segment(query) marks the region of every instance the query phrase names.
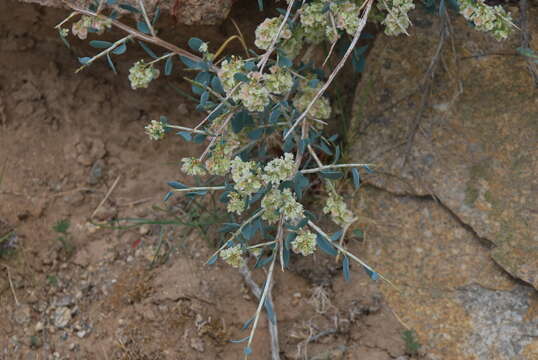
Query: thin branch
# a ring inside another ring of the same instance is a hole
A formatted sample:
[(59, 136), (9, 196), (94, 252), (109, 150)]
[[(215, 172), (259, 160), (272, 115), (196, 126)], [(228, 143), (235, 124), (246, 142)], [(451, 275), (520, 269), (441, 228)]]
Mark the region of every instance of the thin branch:
[(101, 207), (106, 201), (108, 199), (112, 192), (115, 188), (119, 181), (121, 177), (121, 176), (122, 175), (118, 176), (108, 191), (103, 199), (96, 208), (90, 217), (91, 218), (93, 218)]
[(246, 225), (247, 225), (254, 220), (260, 216), (261, 216), (264, 211), (263, 209), (258, 211), (253, 215), (242, 223), (242, 224), (222, 246), (210, 257), (206, 263), (207, 264), (211, 258), (212, 258), (220, 253), (228, 244), (228, 242), (234, 239), (239, 235)]
[[(365, 164), (354, 163), (350, 164), (338, 164), (326, 165), (322, 165), (317, 168), (309, 169), (305, 169), (300, 171), (302, 174), (313, 173), (319, 172), (325, 170), (337, 168), (361, 167), (372, 167), (375, 165), (373, 164)], [(316, 155), (316, 158), (315, 156), (316, 161), (320, 161), (319, 160)]]
[[(79, 7), (66, 0), (62, 0), (64, 5), (80, 14), (88, 16), (95, 17), (108, 21), (114, 26), (133, 36), (135, 38), (161, 47), (194, 61), (199, 62), (204, 60), (198, 56), (176, 46), (157, 37), (145, 34), (134, 29), (116, 20), (110, 18)], [(216, 72), (218, 69), (214, 66), (210, 69)]]
[[(255, 317), (251, 332), (250, 331), (249, 339), (247, 344), (247, 348), (250, 348), (252, 342), (254, 337), (255, 331), (256, 331), (261, 312), (270, 289), (272, 286), (272, 281), (275, 263), (277, 257), (274, 253), (273, 259), (269, 268), (263, 292), (262, 292), (259, 303), (257, 308)], [(245, 355), (245, 359), (247, 359), (249, 355)], [(277, 251), (277, 249), (274, 250)]]
[(327, 81), (316, 94), (303, 113), (299, 116), (295, 122), (285, 135), (284, 140), (290, 135), (299, 124), (300, 122), (304, 120), (317, 100), (320, 98), (330, 85), (345, 63), (355, 47), (366, 24), (367, 19), (370, 11), (373, 0), (369, 0), (366, 4), (365, 11), (360, 21), (352, 41), (346, 52), (329, 77)]
[(8, 276), (8, 280), (16, 305), (19, 306), (20, 304), (16, 295), (14, 287), (12, 281), (9, 267), (6, 265), (4, 265), (5, 268), (7, 272)]
[(279, 41), (281, 32), (286, 24), (294, 4), (296, 0), (290, 0), (283, 20), (279, 27), (278, 31), (272, 40), (271, 44), (267, 51), (264, 54), (258, 64), (259, 72), (262, 73), (265, 66), (268, 60), (275, 48), (277, 42)]
[(145, 21), (149, 29), (152, 36), (155, 37), (156, 37), (156, 35), (152, 25), (147, 14), (144, 4), (144, 0), (138, 0), (140, 8), (141, 8), (143, 15)]
[(229, 114), (229, 115), (218, 130), (214, 137), (211, 140), (209, 144), (206, 148), (202, 154), (199, 159), (199, 161), (203, 161), (209, 152), (211, 147), (213, 146), (219, 136), (228, 124), (231, 118), (232, 118), (234, 114), (233, 112)]
[(102, 57), (109, 54), (111, 52), (116, 48), (124, 43), (133, 37), (132, 35), (129, 35), (115, 42), (109, 47), (91, 58), (75, 71), (75, 73), (77, 73), (93, 63), (93, 62)]
[(329, 243), (343, 253), (348, 256), (353, 260), (357, 262), (365, 268), (372, 272), (377, 273), (381, 279), (385, 281), (396, 289), (399, 290), (396, 286), (381, 274), (372, 268), (360, 259), (346, 249), (342, 246), (332, 240), (321, 228), (311, 221), (309, 219), (308, 225), (319, 234), (325, 238)]
[[(272, 360), (280, 360), (280, 350), (278, 338), (278, 329), (276, 320), (274, 323), (268, 318), (268, 324), (271, 340)], [(260, 299), (262, 293), (261, 289), (252, 278), (251, 273), (247, 266), (243, 266), (240, 268), (240, 272), (243, 276), (245, 282), (250, 288), (252, 292), (256, 297), (258, 299)], [(272, 298), (272, 284), (267, 295), (267, 300), (274, 310)], [(276, 312), (275, 314), (275, 321), (276, 319)]]
[(186, 192), (197, 191), (212, 190), (216, 191), (217, 190), (222, 190), (226, 189), (226, 186), (216, 186), (212, 187), (191, 187), (187, 188), (177, 189), (171, 190), (174, 192)]

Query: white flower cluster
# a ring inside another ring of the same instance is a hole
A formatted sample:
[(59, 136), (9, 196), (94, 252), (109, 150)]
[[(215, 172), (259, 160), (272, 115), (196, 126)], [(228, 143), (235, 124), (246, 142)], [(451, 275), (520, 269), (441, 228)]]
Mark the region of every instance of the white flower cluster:
[(233, 152), (241, 143), (232, 135), (228, 134), (225, 141), (221, 141), (217, 143), (211, 152), (211, 156), (206, 160), (205, 165), (210, 174), (222, 176), (226, 175), (229, 171), (231, 166), (231, 159)]
[(110, 19), (104, 19), (83, 15), (79, 21), (73, 23), (72, 28), (72, 33), (77, 36), (82, 40), (87, 39), (88, 29), (95, 29), (98, 35), (100, 35), (104, 32), (106, 28), (111, 28), (111, 23)]
[(259, 72), (252, 72), (248, 74), (249, 82), (241, 84), (240, 89), (231, 96), (236, 101), (241, 101), (246, 109), (253, 112), (260, 112), (264, 110), (265, 106), (269, 104), (270, 100), (270, 93), (268, 89), (261, 80), (262, 76)]
[(235, 213), (239, 215), (242, 214), (246, 207), (245, 200), (239, 193), (233, 192), (228, 195), (229, 201), (227, 205), (227, 211), (231, 213)]
[(158, 77), (160, 73), (158, 69), (156, 69), (151, 65), (145, 64), (143, 60), (139, 60), (129, 69), (129, 80), (131, 84), (132, 89), (135, 90), (139, 88), (147, 88), (150, 82)]
[(413, 0), (386, 0), (378, 3), (378, 8), (381, 10), (386, 10), (387, 14), (385, 18), (381, 23), (385, 26), (385, 34), (389, 36), (395, 36), (404, 33), (411, 24), (408, 14), (409, 11), (415, 8)]
[(262, 178), (266, 183), (277, 184), (290, 178), (294, 174), (294, 170), (295, 166), (293, 154), (289, 153), (285, 153), (283, 157), (274, 159), (269, 162), (264, 168), (264, 174), (262, 174)]
[(283, 68), (275, 65), (270, 68), (270, 74), (264, 74), (263, 79), (264, 77), (265, 85), (271, 93), (279, 95), (283, 95), (287, 93), (292, 89), (293, 85), (293, 78), (290, 72)]
[(352, 212), (348, 208), (341, 195), (337, 194), (335, 191), (331, 190), (328, 197), (326, 202), (326, 206), (322, 209), (325, 214), (330, 214), (332, 221), (341, 226), (345, 226), (353, 222), (355, 219)]
[(188, 175), (194, 176), (198, 175), (202, 175), (206, 172), (205, 171), (199, 159), (192, 157), (186, 157), (181, 160), (182, 162), (181, 170)]
[(243, 72), (244, 61), (237, 56), (233, 56), (229, 59), (222, 61), (220, 69), (218, 73), (219, 78), (224, 90), (228, 93), (236, 86), (238, 82), (233, 75)]
[[(283, 15), (279, 17), (265, 19), (255, 30), (255, 38), (256, 36), (255, 45), (259, 48), (264, 50), (268, 50), (273, 40), (276, 36), (279, 29), (284, 18)], [(283, 40), (290, 39), (292, 35), (292, 31), (290, 29), (287, 23), (283, 28), (279, 36), (277, 43)]]
[(221, 251), (220, 252), (220, 256), (225, 262), (234, 267), (238, 268), (242, 266), (246, 263), (245, 259), (243, 257), (243, 251), (240, 244), (236, 245), (228, 248)]
[[(301, 91), (297, 94), (293, 100), (293, 105), (301, 112), (305, 111), (307, 107), (313, 99), (323, 84), (320, 82), (317, 86), (313, 88), (306, 84), (306, 83), (301, 87)], [(331, 108), (329, 100), (325, 97), (322, 96), (314, 103), (309, 112), (308, 116), (315, 119), (325, 120), (329, 118), (331, 114)]]
[(281, 191), (277, 189), (270, 190), (264, 197), (261, 202), (262, 209), (264, 209), (262, 216), (263, 219), (270, 223), (277, 223), (281, 213), (284, 217), (288, 221), (294, 222), (300, 220), (303, 216), (304, 209), (301, 203), (297, 202), (289, 187)]
[(165, 134), (165, 126), (161, 121), (151, 120), (150, 124), (148, 124), (145, 128), (145, 132), (149, 135), (150, 139), (155, 140), (159, 140), (163, 138)]
[[(278, 95), (283, 95), (290, 91), (293, 85), (293, 78), (290, 72), (283, 68), (276, 66), (270, 68), (271, 73), (263, 74), (254, 70), (246, 74), (244, 73), (244, 61), (237, 57), (233, 57), (229, 60), (224, 60), (218, 73), (221, 83), (225, 91), (230, 95), (230, 91), (239, 84), (239, 89), (231, 95), (232, 99), (237, 102), (242, 102), (246, 109), (253, 112), (261, 112), (270, 102), (271, 93)], [(242, 74), (249, 78), (247, 82), (240, 83), (235, 76), (237, 74)]]
[(494, 37), (498, 40), (506, 39), (512, 31), (512, 27), (511, 23), (512, 19), (510, 14), (500, 5), (494, 6), (489, 6), (485, 4), (484, 0), (460, 0), (460, 13), (464, 16), (466, 20), (471, 21), (475, 24), (476, 29), (485, 32), (491, 32)]
[(259, 177), (255, 162), (251, 161), (244, 162), (238, 157), (237, 157), (231, 161), (231, 172), (232, 178), (235, 183), (234, 188), (242, 195), (247, 196), (252, 194), (256, 192), (261, 188), (262, 184)]
[(316, 235), (309, 231), (301, 229), (296, 237), (292, 243), (292, 249), (295, 253), (300, 254), (304, 256), (308, 256), (314, 253), (316, 249)]
[(305, 39), (308, 42), (315, 44), (319, 43), (326, 39), (333, 43), (339, 39), (340, 35), (338, 30), (346, 31), (350, 36), (356, 33), (359, 23), (360, 7), (353, 1), (330, 2), (326, 0), (319, 0), (308, 4), (304, 5), (300, 11), (300, 20)]

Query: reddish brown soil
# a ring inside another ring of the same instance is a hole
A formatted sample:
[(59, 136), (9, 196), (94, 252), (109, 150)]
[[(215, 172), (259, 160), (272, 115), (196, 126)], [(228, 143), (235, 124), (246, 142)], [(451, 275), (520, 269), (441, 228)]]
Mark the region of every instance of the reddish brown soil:
[[(177, 225), (136, 227), (128, 230), (97, 228), (88, 219), (117, 178), (118, 184), (96, 217), (102, 220), (121, 218), (147, 219), (186, 218), (190, 208), (184, 200), (176, 199), (166, 206), (161, 201), (168, 180), (182, 178), (177, 165), (180, 158), (201, 150), (173, 138), (151, 143), (142, 129), (149, 120), (165, 114), (177, 124), (189, 124), (200, 118), (193, 105), (173, 91), (169, 85), (184, 86), (179, 79), (155, 81), (148, 90), (131, 91), (126, 76), (127, 68), (141, 52), (137, 49), (117, 64), (121, 75), (115, 77), (102, 62), (75, 76), (76, 57), (91, 51), (75, 40), (71, 50), (67, 49), (51, 28), (68, 13), (2, 0), (0, 7), (0, 237), (11, 232), (12, 251), (1, 250), (0, 269), (0, 359), (242, 359), (243, 345), (228, 342), (246, 336), (240, 328), (255, 312), (256, 302), (237, 271), (220, 263), (209, 267), (202, 265), (214, 249), (216, 234), (210, 231), (205, 237), (190, 227)], [(359, 269), (353, 267), (352, 282), (345, 284), (338, 269), (321, 254), (314, 259), (300, 263), (285, 273), (278, 272), (273, 293), (279, 322), (282, 359), (394, 359), (405, 354), (405, 346), (401, 338), (403, 328), (383, 302), (373, 282)], [(267, 324), (264, 316), (254, 343), (254, 359), (270, 359)], [(201, 32), (215, 44), (224, 41), (226, 25), (220, 28), (189, 29), (199, 37)], [(58, 220), (70, 220), (68, 243), (62, 245), (52, 227)], [(176, 30), (166, 30), (163, 36), (183, 45), (190, 35)], [(67, 326), (57, 326), (63, 310), (68, 312)], [(260, 284), (264, 273), (259, 270), (253, 275)], [(158, 257), (154, 259), (160, 238), (163, 242)]]

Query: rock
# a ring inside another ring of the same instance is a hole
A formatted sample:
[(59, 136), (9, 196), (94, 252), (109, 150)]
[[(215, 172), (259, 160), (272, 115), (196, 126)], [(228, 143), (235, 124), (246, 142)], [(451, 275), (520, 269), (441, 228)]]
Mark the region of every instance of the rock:
[[(144, 0), (146, 11), (152, 16), (157, 6), (162, 10), (166, 10), (171, 13), (179, 24), (190, 25), (220, 25), (228, 15), (234, 0), (215, 0), (211, 1), (201, 0), (183, 0), (179, 1), (173, 0)], [(62, 7), (62, 0), (19, 0), (25, 2), (37, 3), (44, 6)], [(78, 0), (74, 2), (83, 8), (87, 8), (93, 2), (89, 0)], [(122, 3), (128, 4), (139, 9), (139, 2), (136, 0), (123, 0)], [(128, 13), (128, 11), (120, 9), (116, 7), (116, 9), (123, 13)]]
[[(524, 59), (490, 56), (458, 62), (453, 57), (447, 64), (447, 72), (441, 69), (435, 78), (430, 101), (424, 110), (405, 165), (403, 166), (411, 125), (415, 120), (422, 94), (409, 96), (416, 88), (416, 84), (430, 64), (430, 57), (421, 55), (430, 53), (440, 40), (430, 31), (415, 28), (410, 36), (403, 39), (380, 36), (369, 56), (376, 60), (367, 64), (364, 78), (356, 93), (355, 110), (355, 118), (369, 119), (384, 114), (391, 117), (390, 125), (364, 120), (358, 121), (350, 133), (360, 134), (360, 138), (348, 139), (361, 162), (381, 164), (373, 175), (363, 177), (365, 181), (391, 192), (404, 195), (433, 196), (481, 238), (494, 244), (491, 257), (511, 275), (529, 283), (538, 289), (538, 219), (538, 97)], [(517, 35), (504, 42), (499, 42), (469, 28), (461, 18), (455, 24), (454, 39), (456, 46), (472, 54), (478, 42), (483, 53), (509, 51), (519, 46)], [(452, 76), (457, 71), (465, 93), (455, 99), (459, 86)], [(394, 107), (379, 99), (385, 93), (391, 94), (389, 101)], [(538, 17), (538, 8), (529, 9), (529, 17)], [(538, 24), (533, 22), (531, 31), (538, 31)], [(370, 91), (367, 84), (376, 84)], [(387, 106), (395, 111), (387, 113)]]
[(205, 350), (205, 345), (204, 340), (198, 337), (192, 337), (190, 340), (190, 344), (191, 348), (201, 353), (203, 353)]
[(106, 205), (102, 205), (97, 211), (94, 216), (94, 218), (100, 221), (108, 221), (116, 217), (118, 213), (118, 212), (117, 208), (110, 206)]
[(60, 329), (62, 329), (66, 327), (69, 323), (72, 317), (71, 310), (67, 307), (61, 307), (56, 309), (53, 316), (53, 320), (54, 326)]
[(148, 235), (150, 233), (151, 229), (149, 225), (147, 224), (143, 224), (145, 225), (140, 226), (139, 231), (140, 235)]
[(102, 179), (105, 165), (105, 162), (101, 159), (97, 159), (93, 164), (90, 170), (90, 172), (88, 180), (88, 184), (91, 185), (97, 185), (100, 181)]
[[(536, 359), (532, 348), (538, 348), (538, 338), (520, 335), (536, 324), (529, 296), (511, 276), (517, 277), (538, 289), (538, 213), (536, 197), (538, 190), (538, 100), (524, 60), (493, 56), (455, 62), (456, 55), (443, 54), (443, 62), (432, 86), (432, 94), (422, 116), (407, 161), (403, 167), (409, 133), (416, 118), (422, 93), (415, 91), (430, 62), (438, 41), (439, 18), (435, 18), (432, 29), (413, 28), (409, 37), (389, 38), (381, 34), (376, 40), (355, 95), (352, 127), (347, 134), (359, 134), (346, 140), (351, 144), (351, 162), (374, 163), (379, 165), (373, 174), (361, 173), (365, 184), (354, 206), (356, 214), (375, 221), (361, 224), (368, 236), (363, 246), (349, 244), (363, 259), (397, 286), (400, 292), (382, 284), (381, 289), (389, 305), (405, 324), (417, 332), (418, 340), (433, 359)], [(462, 18), (453, 22), (455, 48), (473, 54), (471, 43), (478, 44), (484, 53), (509, 51), (518, 47), (519, 39), (515, 36), (505, 42), (497, 42), (469, 28)], [(456, 99), (458, 84), (453, 75), (458, 73), (465, 92)], [(538, 9), (531, 9), (529, 16), (538, 17)], [(503, 323), (493, 323), (493, 316)], [(426, 16), (415, 11), (415, 17)], [(531, 31), (538, 31), (536, 23)]]
[(31, 319), (31, 309), (29, 305), (23, 304), (24, 305), (19, 305), (16, 309), (13, 315), (13, 318), (16, 323), (20, 325), (28, 325)]
[(73, 263), (82, 267), (86, 267), (89, 265), (90, 261), (90, 256), (88, 252), (84, 249), (79, 249), (76, 253), (72, 260)]
[(42, 321), (38, 321), (40, 322), (37, 322), (34, 328), (35, 332), (37, 333), (41, 332), (44, 328), (44, 323)]
[(75, 299), (73, 296), (69, 295), (65, 295), (55, 301), (54, 304), (55, 307), (69, 307), (75, 304)]

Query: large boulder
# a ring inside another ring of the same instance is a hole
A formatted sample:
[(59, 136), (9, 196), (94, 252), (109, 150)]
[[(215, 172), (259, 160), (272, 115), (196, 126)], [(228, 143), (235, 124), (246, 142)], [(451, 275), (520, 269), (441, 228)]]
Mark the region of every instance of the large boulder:
[[(353, 120), (349, 140), (353, 162), (376, 163), (376, 172), (363, 178), (367, 185), (355, 205), (358, 217), (362, 215), (366, 229), (366, 243), (363, 256), (394, 282), (400, 291), (383, 287), (390, 304), (406, 324), (417, 330), (420, 339), (435, 359), (538, 359), (536, 302), (538, 283), (538, 92), (528, 71), (526, 60), (515, 52), (522, 42), (517, 30), (508, 41), (500, 42), (474, 30), (459, 16), (450, 15), (453, 32), (445, 41), (431, 86), (431, 97), (422, 97), (427, 86), (420, 86), (439, 44), (440, 22), (438, 17), (416, 9), (410, 36), (393, 37), (379, 36), (368, 56), (365, 71), (355, 94)], [(538, 34), (538, 9), (533, 8), (528, 15), (531, 33)], [(538, 36), (530, 45), (538, 49)], [(515, 278), (522, 280), (529, 285), (520, 284)]]
[[(210, 1), (204, 0), (143, 0), (146, 9), (151, 15), (158, 5), (160, 9), (169, 11), (176, 19), (178, 23), (188, 25), (217, 25), (223, 22), (227, 18), (234, 0), (214, 0)], [(44, 6), (61, 7), (65, 7), (65, 0), (19, 0), (23, 2), (36, 3)], [(70, 2), (82, 7), (86, 8), (91, 4), (96, 2), (93, 0), (75, 0)], [(139, 0), (123, 0), (117, 3), (130, 5), (139, 8)]]

